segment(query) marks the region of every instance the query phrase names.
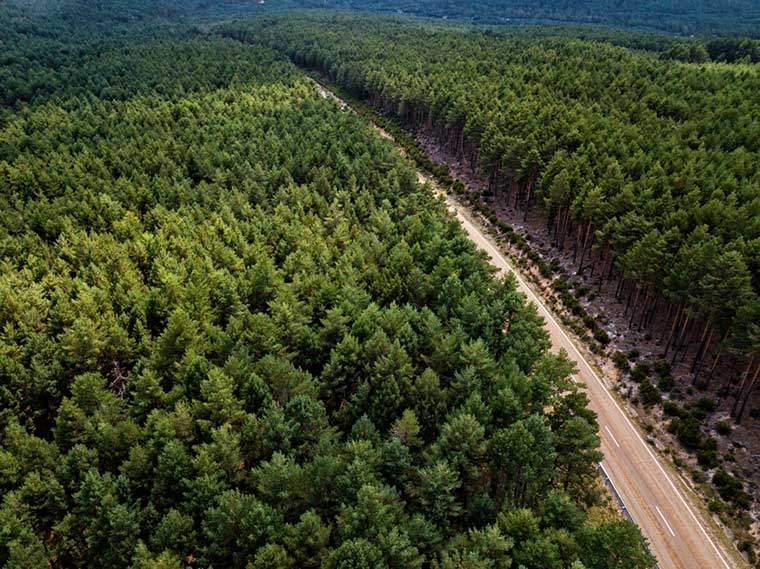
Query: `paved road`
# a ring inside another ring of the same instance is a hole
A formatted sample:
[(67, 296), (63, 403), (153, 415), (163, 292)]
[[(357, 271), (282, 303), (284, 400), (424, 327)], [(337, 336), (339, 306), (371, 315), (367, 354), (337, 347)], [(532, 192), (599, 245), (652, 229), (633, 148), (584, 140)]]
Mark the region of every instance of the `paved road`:
[[(467, 210), (459, 205), (452, 197), (446, 196), (450, 210), (455, 213), (472, 241), (488, 254), (491, 263), (502, 273), (510, 272), (515, 275), (518, 287), (537, 307), (544, 320), (554, 351), (564, 349), (570, 358), (577, 363), (578, 370), (575, 379), (586, 384), (591, 407), (598, 415), (602, 451), (604, 455), (603, 467), (625, 503), (629, 512), (646, 537), (661, 569), (732, 569), (747, 566), (735, 556), (729, 557), (713, 535), (712, 530), (694, 507), (684, 485), (675, 479), (672, 472), (667, 471), (605, 385), (604, 381), (589, 364), (550, 311), (495, 246), (490, 239), (470, 218)], [(349, 106), (323, 85), (316, 83), (321, 96), (335, 98), (344, 109)], [(420, 182), (426, 182), (437, 188), (436, 182), (419, 172)], [(376, 127), (382, 137), (393, 140), (392, 136), (380, 128)]]
[(602, 450), (604, 454), (603, 466), (619, 492), (633, 518), (648, 539), (661, 569), (731, 569), (739, 566), (734, 558), (729, 558), (690, 502), (683, 484), (674, 480), (674, 474), (666, 470), (596, 372), (589, 364), (550, 311), (482, 231), (470, 219), (466, 210), (449, 198), (449, 206), (456, 214), (471, 240), (490, 257), (490, 262), (503, 273), (510, 272), (515, 275), (519, 289), (536, 305), (545, 322), (554, 350), (564, 349), (572, 360), (577, 361), (578, 371), (575, 378), (586, 385), (591, 407), (598, 415)]

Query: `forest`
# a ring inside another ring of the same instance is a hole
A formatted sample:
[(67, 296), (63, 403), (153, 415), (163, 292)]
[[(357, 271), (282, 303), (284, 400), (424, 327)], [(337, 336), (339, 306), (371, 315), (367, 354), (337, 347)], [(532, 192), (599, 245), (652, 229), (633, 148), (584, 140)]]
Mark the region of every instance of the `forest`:
[(180, 26), (159, 27), (106, 10), (86, 26), (16, 6), (0, 6), (4, 50), (0, 72), (0, 333), (0, 565), (9, 568), (63, 567), (408, 568), (645, 569), (655, 566), (638, 528), (611, 509), (596, 475), (599, 452), (598, 426), (566, 356), (551, 354), (541, 319), (509, 279), (498, 279), (430, 189), (419, 185), (412, 165), (358, 117), (323, 96), (284, 54)]
[[(477, 168), (488, 180), (488, 193), (524, 212), (541, 207), (557, 248), (572, 248), (583, 270), (598, 274), (599, 286), (612, 282), (627, 301), (632, 326), (658, 325), (665, 333), (664, 352), (667, 357), (698, 343), (692, 364), (692, 383), (708, 388), (722, 359), (732, 356), (739, 364), (737, 399), (751, 390), (760, 373), (760, 155), (760, 123), (757, 68), (750, 64), (685, 65), (605, 43), (513, 33), (499, 34), (416, 25), (397, 20), (308, 16), (256, 21), (249, 30), (245, 24), (225, 26), (221, 33), (242, 39), (250, 38), (285, 51), (300, 64), (321, 69), (337, 82), (414, 127), (432, 132), (453, 155)], [(391, 54), (385, 47), (389, 41), (395, 46)]]
[[(511, 240), (517, 233), (494, 215), (495, 209), (512, 210), (515, 227), (538, 217), (553, 250), (571, 258), (575, 280), (582, 278), (589, 305), (604, 291), (620, 307), (618, 335), (638, 334), (653, 346), (652, 354), (641, 359), (637, 348), (613, 353), (605, 348), (611, 338), (568, 292), (567, 280), (554, 279), (557, 294), (582, 316), (597, 351), (613, 361), (632, 400), (652, 422), (647, 432), (660, 431), (682, 472), (702, 488), (710, 509), (744, 535), (737, 544), (753, 558), (752, 513), (757, 505), (755, 442), (760, 354), (760, 81), (753, 57), (754, 43), (739, 39), (653, 41), (650, 35), (596, 31), (577, 38), (573, 30), (544, 27), (524, 30), (444, 26), (395, 18), (311, 14), (224, 23), (217, 28), (221, 35), (281, 50), (300, 66), (314, 70), (389, 121), (429, 144), (448, 162), (472, 173), (483, 185), (463, 195)], [(548, 263), (538, 264), (542, 276), (552, 279)], [(442, 181), (458, 193), (464, 186), (449, 179)], [(541, 263), (522, 237), (523, 251)], [(705, 57), (685, 56), (700, 51)]]
[(459, 0), (299, 0), (299, 6), (316, 8), (321, 7), (342, 8), (403, 13), (433, 18), (457, 19), (480, 23), (495, 24), (550, 22), (572, 22), (634, 28), (649, 28), (685, 35), (696, 33), (706, 34), (711, 33), (758, 35), (760, 31), (760, 6), (751, 0), (730, 1), (680, 0), (673, 1), (653, 0), (636, 1), (632, 0), (483, 0), (476, 2)]

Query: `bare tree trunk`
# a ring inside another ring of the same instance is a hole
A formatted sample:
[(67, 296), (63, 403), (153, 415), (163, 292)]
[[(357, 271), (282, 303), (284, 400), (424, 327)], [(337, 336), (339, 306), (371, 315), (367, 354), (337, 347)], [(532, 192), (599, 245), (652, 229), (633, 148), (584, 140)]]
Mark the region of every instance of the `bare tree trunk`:
[(641, 329), (648, 314), (648, 310), (650, 302), (651, 294), (651, 288), (647, 286), (647, 290), (643, 306), (641, 311), (640, 316), (637, 327)]
[[(752, 356), (749, 361), (749, 364), (742, 375), (742, 379), (739, 385), (739, 390), (736, 394), (736, 399), (738, 399), (740, 394), (744, 388), (744, 385), (749, 377), (750, 372), (752, 371), (752, 367), (755, 363), (755, 356)], [(731, 376), (728, 376), (721, 387), (725, 389), (731, 386)], [(733, 407), (731, 411), (731, 417), (735, 416), (734, 415)], [(736, 402), (734, 402), (734, 406), (736, 406)]]
[[(705, 384), (705, 388), (709, 387), (714, 374), (715, 370), (720, 359), (722, 354), (722, 346), (716, 355), (715, 361), (711, 367), (710, 372), (706, 380)], [(724, 336), (719, 345), (723, 346), (722, 345), (728, 332)]]
[(527, 221), (528, 212), (529, 210), (533, 184), (532, 180), (529, 180), (528, 185), (527, 191), (527, 195), (525, 207), (523, 219), (523, 223)]
[(661, 344), (664, 338), (667, 328), (667, 324), (670, 320), (672, 313), (673, 308), (673, 304), (669, 302), (668, 303), (668, 311), (665, 320), (665, 325), (659, 339), (658, 344)]
[(752, 393), (753, 388), (760, 374), (760, 366), (758, 366), (756, 370), (752, 380), (749, 385), (747, 389), (740, 408), (735, 420), (737, 423), (741, 423), (742, 418), (748, 401)]
[(588, 244), (588, 241), (592, 223), (589, 221), (587, 225), (586, 232), (581, 251), (581, 256), (579, 264), (578, 275), (582, 275), (584, 270), (583, 263), (585, 259), (586, 252)]
[(694, 375), (692, 379), (692, 385), (696, 385), (702, 368), (707, 356), (707, 349), (709, 346), (714, 332), (714, 328), (711, 328), (710, 333), (707, 339), (706, 343), (700, 346), (700, 350), (704, 349), (704, 352), (700, 358), (695, 358), (695, 364), (698, 359), (698, 363), (695, 369), (693, 366)]
[[(629, 290), (625, 309), (624, 313), (624, 317), (628, 315), (628, 311), (630, 307), (634, 289), (633, 284)], [(635, 288), (638, 294), (639, 287), (636, 283)]]
[[(712, 337), (714, 331), (712, 327), (712, 316), (707, 321), (701, 337), (699, 346), (690, 370), (692, 374), (700, 362), (700, 358), (703, 354), (703, 350), (705, 350), (706, 344), (709, 345), (710, 340)], [(707, 335), (708, 329), (710, 332), (709, 338)]]
[[(666, 357), (675, 333), (676, 327), (681, 318), (683, 310), (683, 304), (679, 303), (668, 338), (664, 353)], [(664, 338), (665, 329), (663, 331), (663, 336), (661, 339), (661, 343)]]
[(623, 290), (624, 276), (622, 272), (620, 274), (620, 278), (616, 291), (615, 296), (616, 300), (620, 301), (620, 296)]
[(632, 326), (634, 318), (636, 313), (636, 309), (638, 302), (638, 301), (640, 294), (641, 288), (637, 283), (636, 288), (636, 295), (631, 312), (631, 317), (629, 321), (629, 325), (628, 328), (630, 329)]
[(685, 319), (680, 332), (676, 339), (674, 346), (674, 352), (672, 360), (670, 365), (674, 365), (677, 357), (680, 350), (683, 346), (685, 342), (685, 338), (688, 327), (690, 316), (687, 311)]

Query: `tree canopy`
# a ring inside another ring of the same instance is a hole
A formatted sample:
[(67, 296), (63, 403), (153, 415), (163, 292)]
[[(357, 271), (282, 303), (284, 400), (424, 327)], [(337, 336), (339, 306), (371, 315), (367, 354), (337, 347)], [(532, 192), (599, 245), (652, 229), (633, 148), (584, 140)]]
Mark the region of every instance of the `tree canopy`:
[(603, 567), (650, 568), (654, 564), (635, 525), (587, 513), (603, 501), (594, 480), (599, 446), (596, 422), (564, 356), (551, 355), (540, 318), (508, 279), (498, 279), (430, 190), (419, 185), (410, 164), (358, 117), (322, 96), (298, 69), (276, 52), (182, 29), (127, 31), (117, 37), (90, 30), (93, 42), (76, 47), (50, 32), (71, 55), (64, 67), (51, 70), (49, 60), (17, 59), (29, 46), (20, 34), (0, 76), (3, 85), (12, 84), (17, 65), (40, 79), (30, 93), (11, 88), (0, 124), (0, 562), (4, 567), (239, 567), (270, 568), (523, 567), (529, 569)]

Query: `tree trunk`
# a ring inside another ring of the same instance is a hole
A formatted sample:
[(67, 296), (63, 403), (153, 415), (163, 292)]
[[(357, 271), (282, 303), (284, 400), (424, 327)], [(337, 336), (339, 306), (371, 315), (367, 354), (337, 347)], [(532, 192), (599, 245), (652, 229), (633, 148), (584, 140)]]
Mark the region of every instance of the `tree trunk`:
[(760, 373), (760, 366), (758, 366), (753, 377), (753, 378), (748, 387), (740, 408), (737, 416), (736, 417), (736, 422), (740, 424), (747, 404), (751, 396), (754, 385), (756, 382)]
[(634, 318), (636, 313), (636, 309), (638, 302), (639, 297), (640, 295), (641, 287), (638, 285), (636, 285), (636, 295), (631, 312), (631, 317), (629, 321), (629, 327), (628, 325), (629, 331), (633, 323)]
[(527, 195), (525, 207), (523, 219), (523, 223), (527, 221), (528, 212), (529, 210), (533, 184), (532, 180), (529, 180), (528, 185), (527, 191)]
[[(706, 380), (705, 384), (705, 388), (709, 387), (714, 374), (715, 370), (720, 359), (722, 354), (722, 349), (721, 347), (716, 355), (714, 363), (711, 367), (710, 372)], [(722, 345), (723, 340), (721, 340)], [(725, 340), (725, 335), (724, 338)]]
[(676, 338), (674, 346), (674, 354), (670, 365), (674, 365), (679, 352), (685, 342), (686, 330), (687, 332), (690, 316), (687, 311), (685, 319), (680, 332)]
[(692, 381), (692, 385), (696, 385), (698, 381), (699, 376), (707, 355), (707, 349), (709, 346), (714, 332), (714, 328), (711, 328), (710, 333), (707, 339), (706, 343), (700, 346), (700, 350), (705, 350), (701, 358), (695, 358), (695, 363), (698, 361), (696, 368), (692, 367), (694, 374)]
[[(704, 352), (712, 337), (714, 330), (712, 327), (712, 316), (707, 321), (701, 337), (699, 346), (690, 370), (693, 373), (696, 368), (699, 364)], [(709, 336), (707, 336), (708, 329), (710, 332)]]
[[(683, 309), (682, 303), (679, 303), (668, 338), (664, 354), (666, 357), (668, 352), (675, 333), (676, 327), (681, 317)], [(664, 338), (665, 330), (663, 330), (663, 334), (661, 339), (661, 343)]]

